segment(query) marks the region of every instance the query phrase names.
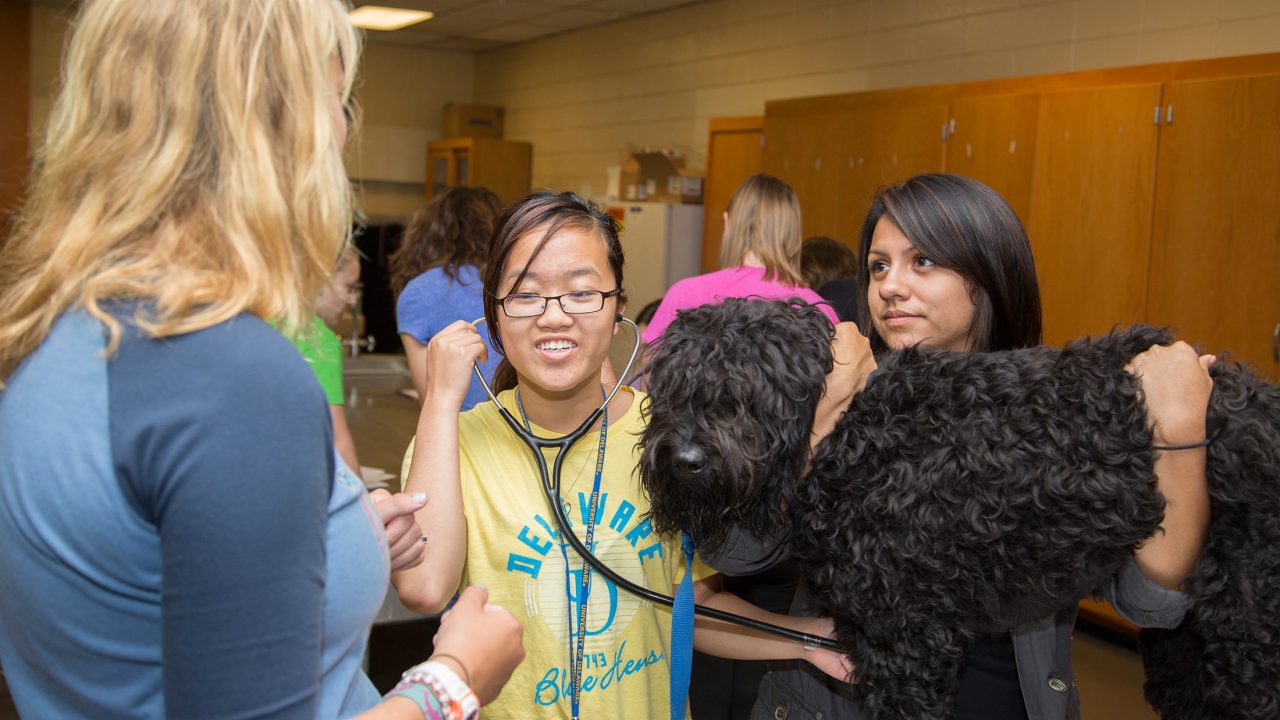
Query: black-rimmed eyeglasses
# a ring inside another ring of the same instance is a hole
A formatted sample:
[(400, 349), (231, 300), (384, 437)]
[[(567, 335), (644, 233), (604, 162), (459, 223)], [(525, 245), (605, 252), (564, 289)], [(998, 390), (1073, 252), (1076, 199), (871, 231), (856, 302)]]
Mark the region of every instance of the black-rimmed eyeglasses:
[(608, 292), (595, 290), (578, 290), (556, 296), (544, 296), (526, 293), (512, 293), (498, 300), (507, 317), (516, 318), (538, 317), (544, 313), (550, 301), (557, 301), (565, 314), (587, 314), (601, 311), (606, 298), (614, 297), (620, 294), (620, 288)]

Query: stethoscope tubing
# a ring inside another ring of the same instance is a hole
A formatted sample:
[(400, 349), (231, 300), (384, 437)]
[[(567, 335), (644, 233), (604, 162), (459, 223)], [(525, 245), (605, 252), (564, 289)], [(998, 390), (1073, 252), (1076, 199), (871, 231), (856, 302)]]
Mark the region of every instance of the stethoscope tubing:
[[(635, 343), (624, 371), (617, 375), (619, 380), (600, 406), (575, 430), (559, 438), (543, 438), (526, 429), (499, 401), (484, 377), (477, 363), (473, 368), (485, 392), (507, 424), (532, 453), (537, 464), (544, 493), (553, 512), (557, 526), (562, 535), (582, 558), (595, 570), (615, 585), (643, 599), (670, 607), (674, 607), (674, 598), (639, 585), (617, 573), (594, 554), (575, 533), (562, 503), (560, 494), (562, 466), (570, 448), (585, 435), (599, 419), (622, 385), (621, 378), (628, 377), (637, 358), (642, 344), (638, 327), (629, 319), (619, 315), (618, 321), (631, 329), (635, 337)], [(801, 643), (809, 647), (822, 647), (839, 650), (839, 645), (833, 640), (701, 605), (694, 605), (695, 614), (724, 621)], [(557, 449), (553, 471), (549, 473), (543, 449)], [(472, 324), (477, 325), (485, 321), (481, 318)]]

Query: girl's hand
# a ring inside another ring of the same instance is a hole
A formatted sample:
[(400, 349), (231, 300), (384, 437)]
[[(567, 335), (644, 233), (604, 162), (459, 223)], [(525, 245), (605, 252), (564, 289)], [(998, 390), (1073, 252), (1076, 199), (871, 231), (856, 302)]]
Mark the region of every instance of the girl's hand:
[(469, 388), (472, 369), (475, 363), (487, 360), (488, 354), (487, 347), (475, 326), (459, 319), (438, 333), (428, 342), (426, 358), (427, 372), (427, 393), (433, 403), (443, 403), (455, 408), (460, 408)]
[[(843, 682), (857, 682), (853, 675), (855, 667), (848, 657), (836, 651), (821, 647), (813, 647), (805, 646), (804, 651), (804, 659), (829, 676)], [(806, 630), (807, 634), (828, 638), (834, 638), (834, 624), (831, 618), (814, 618), (811, 627)]]
[(392, 572), (414, 567), (422, 562), (426, 537), (417, 522), (414, 513), (425, 505), (427, 501), (426, 493), (400, 493), (393, 495), (386, 490), (376, 489), (369, 494), (384, 525), (391, 561), (390, 566)]

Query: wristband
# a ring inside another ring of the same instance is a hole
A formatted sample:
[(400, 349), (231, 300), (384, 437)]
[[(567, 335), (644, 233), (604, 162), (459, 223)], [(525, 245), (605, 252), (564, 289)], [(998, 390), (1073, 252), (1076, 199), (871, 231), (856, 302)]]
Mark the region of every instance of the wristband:
[(435, 692), (441, 706), (445, 720), (475, 720), (479, 714), (480, 703), (474, 692), (449, 666), (437, 661), (430, 660), (408, 669), (402, 677), (400, 685), (409, 684), (427, 688)]
[(409, 700), (415, 704), (423, 715), (424, 720), (448, 720), (442, 705), (443, 689), (436, 689), (427, 684), (415, 681), (402, 679), (395, 688), (387, 694), (385, 698), (402, 697)]
[(1159, 451), (1171, 451), (1193, 449), (1208, 446), (1212, 441), (1211, 437), (1204, 440), (1192, 443), (1177, 445), (1153, 445), (1151, 449)]

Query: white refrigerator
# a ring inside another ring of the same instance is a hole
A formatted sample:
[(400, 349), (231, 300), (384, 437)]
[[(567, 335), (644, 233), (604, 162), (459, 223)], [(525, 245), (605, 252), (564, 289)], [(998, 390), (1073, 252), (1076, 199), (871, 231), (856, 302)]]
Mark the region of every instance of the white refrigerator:
[(608, 204), (610, 213), (622, 222), (621, 240), (625, 254), (624, 285), (628, 295), (627, 316), (633, 318), (647, 303), (661, 298), (672, 283), (700, 273), (703, 206), (697, 205), (622, 201)]

